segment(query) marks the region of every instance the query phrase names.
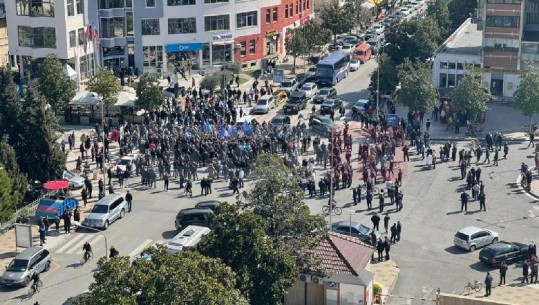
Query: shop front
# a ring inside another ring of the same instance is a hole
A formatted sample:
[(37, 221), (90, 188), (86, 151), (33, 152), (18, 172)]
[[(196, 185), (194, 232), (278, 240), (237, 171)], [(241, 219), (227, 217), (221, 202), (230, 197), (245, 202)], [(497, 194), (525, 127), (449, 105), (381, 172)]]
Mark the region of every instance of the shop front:
[(202, 62), (202, 51), (205, 44), (198, 42), (192, 43), (170, 44), (165, 45), (165, 50), (167, 54), (167, 72), (175, 72), (182, 67), (185, 71), (200, 70)]
[(224, 34), (217, 34), (212, 36), (211, 53), (211, 65), (218, 65), (222, 64), (226, 62), (234, 62), (233, 50), (234, 52), (234, 39), (232, 33), (226, 33)]
[(265, 45), (264, 56), (262, 62), (262, 69), (267, 70), (269, 65), (270, 67), (275, 68), (279, 55), (279, 44), (280, 34), (276, 29), (271, 29), (266, 32), (264, 37), (265, 39)]
[(120, 46), (113, 47), (102, 47), (103, 60), (104, 66), (114, 71), (119, 71), (119, 69), (125, 67), (124, 63), (125, 55), (125, 48)]

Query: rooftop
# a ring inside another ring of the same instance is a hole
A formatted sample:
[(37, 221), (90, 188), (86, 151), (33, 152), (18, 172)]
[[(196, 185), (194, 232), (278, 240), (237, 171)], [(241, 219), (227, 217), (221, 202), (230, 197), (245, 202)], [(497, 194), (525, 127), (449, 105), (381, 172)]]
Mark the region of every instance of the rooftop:
[(329, 231), (327, 239), (320, 244), (315, 251), (315, 255), (322, 260), (322, 266), (328, 271), (334, 274), (350, 275), (357, 276), (365, 269), (374, 251), (374, 248), (362, 242), (357, 238)]
[(435, 52), (435, 55), (439, 53), (461, 54), (464, 55), (468, 54), (471, 55), (479, 55), (482, 47), (482, 31), (477, 29), (477, 24), (471, 22), (471, 19), (467, 19)]

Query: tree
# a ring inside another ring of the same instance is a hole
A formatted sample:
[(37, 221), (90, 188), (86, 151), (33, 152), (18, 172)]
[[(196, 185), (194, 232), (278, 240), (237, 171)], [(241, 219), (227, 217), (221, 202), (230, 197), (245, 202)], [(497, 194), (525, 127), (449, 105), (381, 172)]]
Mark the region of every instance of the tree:
[(140, 78), (139, 82), (136, 86), (137, 99), (135, 102), (136, 106), (142, 109), (148, 110), (153, 110), (159, 108), (163, 103), (163, 96), (159, 88), (159, 83), (157, 77), (150, 74), (144, 73)]
[(320, 23), (313, 19), (306, 21), (302, 27), (301, 26), (301, 31), (307, 44), (308, 52), (309, 53), (326, 44), (331, 38), (331, 31), (328, 29), (322, 27)]
[[(379, 82), (380, 94), (392, 94), (398, 84), (398, 80), (397, 69), (395, 65), (386, 53), (379, 56), (379, 70), (380, 68)], [(377, 90), (378, 86), (378, 72), (376, 69), (371, 75), (370, 87), (372, 91)]]
[(247, 301), (234, 286), (236, 282), (234, 272), (217, 259), (205, 257), (195, 251), (185, 250), (175, 255), (169, 254), (163, 246), (149, 248), (144, 251), (151, 256), (151, 260), (140, 259), (131, 264), (129, 257), (119, 257), (109, 260), (102, 258), (98, 261), (99, 272), (94, 273), (95, 282), (90, 285), (89, 298), (79, 302), (80, 305), (137, 304), (179, 304), (202, 305), (212, 304), (219, 305), (248, 305)]
[(525, 72), (521, 77), (519, 85), (516, 90), (514, 95), (516, 99), (515, 106), (522, 111), (523, 115), (529, 118), (530, 127), (531, 125), (531, 119), (533, 115), (539, 113), (539, 74), (537, 69), (532, 65), (527, 65)]
[(449, 94), (449, 98), (451, 102), (452, 107), (459, 111), (467, 114), (473, 120), (481, 113), (485, 112), (487, 109), (487, 102), (491, 99), (491, 95), (482, 83), (482, 77), (480, 73), (472, 71), (468, 71), (468, 73)]
[(479, 6), (477, 0), (453, 0), (448, 3), (449, 16), (449, 20), (451, 20), (451, 31), (453, 31), (459, 27), (466, 19), (473, 15), (474, 11)]
[(266, 225), (263, 218), (249, 210), (241, 212), (239, 208), (225, 203), (219, 206), (217, 212), (210, 221), (210, 227), (212, 231), (198, 246), (199, 251), (209, 257), (219, 258), (236, 273), (237, 288), (250, 299), (250, 304), (271, 305), (277, 305), (297, 277), (297, 272), (294, 258), (290, 253), (290, 248), (286, 246), (279, 248), (275, 247), (271, 239), (266, 234)]
[(200, 85), (202, 89), (209, 90), (212, 95), (217, 86), (222, 86), (220, 87), (226, 86), (226, 83), (234, 77), (234, 75), (241, 72), (241, 65), (238, 63), (224, 63), (219, 71), (216, 71), (210, 74), (205, 76), (202, 80)]
[(66, 155), (62, 152), (57, 140), (55, 132), (58, 128), (56, 117), (44, 98), (35, 86), (30, 85), (24, 97), (23, 108), (23, 112), (21, 116), (21, 142), (14, 145), (17, 152), (18, 163), (22, 172), (26, 173), (31, 181), (37, 180), (42, 182), (58, 178), (65, 166)]
[(99, 96), (106, 107), (107, 115), (108, 115), (110, 106), (113, 106), (117, 100), (117, 96), (122, 89), (117, 79), (111, 71), (102, 67), (96, 74), (92, 76), (88, 83), (88, 89), (93, 92), (95, 92)]
[(407, 59), (398, 68), (398, 73), (401, 84), (401, 87), (398, 94), (398, 101), (408, 107), (412, 111), (417, 111), (425, 113), (431, 113), (434, 108), (437, 104), (438, 93), (436, 87), (432, 84), (430, 64), (417, 60), (413, 62)]
[(5, 168), (0, 167), (0, 222), (6, 221), (8, 219), (14, 214), (16, 205), (17, 203), (16, 199), (12, 195), (13, 186), (8, 174)]
[(16, 153), (13, 147), (8, 144), (9, 135), (4, 135), (0, 143), (0, 162), (6, 171), (12, 183), (11, 197), (12, 197), (16, 204), (23, 203), (22, 202), (27, 190), (27, 184), (28, 184), (26, 176), (21, 172), (19, 166), (17, 162)]
[(438, 39), (438, 44), (442, 43), (443, 41), (452, 31), (451, 26), (452, 20), (451, 22), (448, 6), (448, 1), (444, 0), (436, 0), (428, 4), (427, 11), (427, 17), (430, 17), (434, 19), (436, 23), (440, 33), (440, 37)]
[(320, 11), (320, 17), (322, 21), (322, 27), (328, 29), (332, 32), (334, 39), (336, 43), (337, 35), (342, 33), (349, 32), (353, 28), (354, 22), (352, 16), (352, 11), (349, 10), (349, 6), (345, 7), (340, 5), (340, 1), (336, 0), (332, 0), (323, 4)]
[(64, 74), (62, 62), (54, 55), (48, 55), (39, 66), (37, 75), (37, 79), (34, 80), (40, 92), (45, 98), (50, 106), (56, 111), (64, 110), (76, 94), (76, 83)]
[(308, 42), (305, 36), (304, 28), (300, 27), (300, 28), (289, 29), (287, 35), (285, 42), (287, 53), (292, 55), (294, 60), (293, 61), (293, 71), (295, 71), (296, 63), (296, 58), (301, 55), (305, 55), (309, 53), (310, 49), (309, 50)]
[(219, 77), (219, 73), (211, 73), (211, 74), (204, 76), (199, 86), (203, 89), (210, 91), (212, 95), (214, 91), (219, 84), (223, 82), (222, 77)]
[(23, 107), (21, 102), (21, 98), (17, 92), (17, 87), (13, 80), (11, 72), (7, 69), (0, 68), (0, 102), (0, 127), (0, 136), (8, 135), (9, 144), (14, 145), (20, 141), (19, 132), (21, 128), (21, 124), (20, 119)]

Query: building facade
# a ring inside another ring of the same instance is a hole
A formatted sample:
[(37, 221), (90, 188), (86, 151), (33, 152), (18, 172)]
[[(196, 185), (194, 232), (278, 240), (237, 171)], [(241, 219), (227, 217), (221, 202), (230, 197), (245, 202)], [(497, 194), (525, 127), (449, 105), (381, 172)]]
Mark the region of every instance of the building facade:
[(0, 67), (4, 67), (9, 64), (9, 49), (8, 40), (7, 27), (6, 14), (4, 0), (0, 0)]
[(48, 0), (14, 0), (5, 2), (5, 9), (7, 21), (7, 32), (10, 39), (9, 52), (13, 66), (18, 66), (21, 76), (25, 76), (37, 67), (41, 59), (53, 54), (63, 61), (66, 74), (70, 77), (77, 80), (79, 86), (92, 75), (95, 67), (94, 62), (94, 44), (88, 39), (89, 35), (86, 19), (87, 6), (84, 0), (66, 0), (62, 1)]

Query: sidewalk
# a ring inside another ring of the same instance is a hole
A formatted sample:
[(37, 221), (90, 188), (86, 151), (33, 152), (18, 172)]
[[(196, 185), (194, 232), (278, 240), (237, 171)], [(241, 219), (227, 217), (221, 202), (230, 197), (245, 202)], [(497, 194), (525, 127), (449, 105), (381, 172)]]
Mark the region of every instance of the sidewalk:
[(391, 292), (395, 286), (398, 280), (400, 269), (395, 262), (390, 260), (391, 261), (385, 261), (373, 263), (374, 262), (369, 263), (366, 267), (366, 269), (374, 274), (374, 283), (379, 284), (382, 288), (382, 304), (386, 304), (386, 303), (390, 297)]
[(464, 298), (469, 298), (480, 299), (483, 301), (492, 301), (499, 302), (503, 304), (524, 305), (539, 304), (539, 284), (522, 284), (518, 282), (514, 282), (504, 286), (496, 286), (492, 288), (491, 296), (487, 297), (484, 296), (485, 292), (484, 289), (478, 292), (475, 292)]

